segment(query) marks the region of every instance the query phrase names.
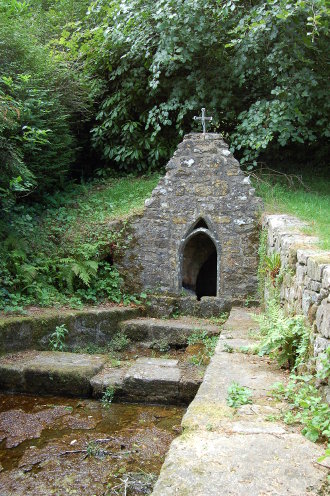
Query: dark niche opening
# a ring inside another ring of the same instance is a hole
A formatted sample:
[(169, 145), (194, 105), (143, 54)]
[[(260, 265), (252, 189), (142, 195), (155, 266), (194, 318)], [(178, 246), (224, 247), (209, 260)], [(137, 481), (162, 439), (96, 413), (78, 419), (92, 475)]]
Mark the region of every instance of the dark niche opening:
[(210, 237), (205, 232), (200, 232), (190, 238), (185, 246), (183, 254), (182, 281), (182, 287), (191, 293), (196, 295), (199, 301), (202, 296), (216, 296), (217, 292), (217, 254), (215, 245)]
[(194, 231), (195, 230), (199, 228), (203, 228), (208, 229), (208, 227), (205, 221), (203, 220), (205, 219), (202, 219), (198, 220), (194, 227)]

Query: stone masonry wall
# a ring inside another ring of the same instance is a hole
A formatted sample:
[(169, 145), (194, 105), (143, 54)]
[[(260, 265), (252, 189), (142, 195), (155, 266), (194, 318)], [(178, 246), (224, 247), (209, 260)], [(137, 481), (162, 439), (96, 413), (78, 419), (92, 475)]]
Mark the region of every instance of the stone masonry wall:
[(244, 175), (220, 134), (203, 134), (193, 133), (185, 136), (166, 168), (166, 174), (154, 190), (150, 199), (146, 200), (144, 213), (131, 224), (128, 247), (119, 265), (120, 271), (124, 276), (127, 288), (131, 291), (146, 289), (158, 294), (182, 294), (183, 253), (188, 239), (199, 233), (201, 238), (207, 235), (215, 245), (217, 253), (217, 297), (239, 300), (256, 293), (257, 283), (257, 269), (258, 219), (262, 206), (261, 200), (255, 196), (248, 177)]
[(307, 224), (294, 217), (287, 215), (266, 215), (263, 221), (263, 226), (268, 232), (268, 253), (276, 252), (280, 254), (282, 270), (284, 269), (284, 277), (281, 289), (281, 298), (286, 307), (298, 314), (304, 314), (312, 326), (314, 331), (313, 340), (315, 356), (323, 353), (330, 344), (330, 252), (320, 250), (316, 245), (318, 238), (306, 235), (301, 231)]

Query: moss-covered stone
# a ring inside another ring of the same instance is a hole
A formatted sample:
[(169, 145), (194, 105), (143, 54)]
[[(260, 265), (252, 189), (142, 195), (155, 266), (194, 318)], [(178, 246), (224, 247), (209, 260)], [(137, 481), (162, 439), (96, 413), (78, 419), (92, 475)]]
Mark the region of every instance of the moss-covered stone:
[(130, 307), (118, 307), (103, 309), (90, 309), (79, 311), (74, 310), (54, 311), (46, 311), (36, 316), (10, 317), (4, 317), (0, 319), (0, 353), (12, 352), (29, 349), (45, 350), (49, 349), (49, 340), (51, 335), (55, 330), (56, 326), (64, 324), (69, 331), (66, 337), (65, 342), (67, 349), (70, 350), (81, 347), (85, 347), (91, 344), (98, 346), (104, 346), (108, 344), (111, 339), (119, 330), (119, 323), (123, 320), (130, 319), (141, 315), (141, 309)]
[(210, 402), (206, 399), (205, 401), (193, 402), (189, 407), (182, 421), (182, 426), (185, 430), (189, 431), (197, 429), (208, 429), (208, 425), (212, 425), (213, 430), (219, 428), (224, 419), (233, 417), (233, 409), (226, 405), (220, 402), (220, 403)]
[(3, 359), (0, 363), (0, 388), (5, 390), (23, 392), (43, 394), (57, 394), (73, 396), (91, 396), (91, 390), (90, 379), (99, 372), (107, 360), (102, 356), (94, 356), (79, 354), (56, 352), (24, 352), (13, 356), (9, 356)]

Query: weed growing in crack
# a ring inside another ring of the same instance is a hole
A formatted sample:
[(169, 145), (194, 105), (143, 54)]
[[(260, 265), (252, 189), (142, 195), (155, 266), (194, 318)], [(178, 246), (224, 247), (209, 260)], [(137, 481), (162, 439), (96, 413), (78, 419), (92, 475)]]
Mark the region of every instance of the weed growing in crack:
[(164, 338), (162, 339), (153, 341), (151, 344), (151, 349), (155, 350), (159, 350), (160, 352), (165, 353), (169, 351), (170, 349), (170, 345), (168, 341)]
[(119, 332), (115, 334), (111, 340), (109, 345), (108, 348), (110, 351), (122, 351), (128, 348), (128, 347), (130, 343), (130, 339), (123, 333)]
[(106, 388), (101, 399), (101, 404), (102, 402), (103, 407), (109, 407), (112, 402), (114, 398), (115, 392), (115, 387), (111, 386), (110, 386)]
[(52, 351), (64, 351), (66, 347), (65, 343), (64, 343), (66, 336), (67, 335), (69, 331), (68, 330), (65, 326), (65, 324), (61, 324), (63, 325), (56, 326), (55, 330), (51, 335), (49, 340), (49, 344)]
[(209, 359), (213, 356), (218, 340), (218, 336), (215, 335), (211, 336), (208, 335), (207, 331), (197, 331), (190, 335), (187, 340), (187, 344), (190, 346), (197, 344), (203, 345), (203, 350), (199, 351), (198, 354), (195, 354), (190, 357), (190, 362), (194, 365), (200, 366), (207, 364)]
[(234, 408), (238, 408), (238, 407), (243, 405), (252, 403), (252, 392), (249, 388), (242, 386), (236, 382), (232, 382), (228, 388), (227, 395), (227, 403), (230, 407)]
[(93, 440), (88, 442), (86, 449), (86, 453), (87, 457), (94, 457), (102, 459), (103, 458), (108, 455), (109, 455), (109, 452), (103, 448), (98, 444), (98, 440), (94, 441)]
[(192, 355), (189, 358), (189, 362), (194, 365), (197, 366), (207, 365), (206, 364), (207, 357), (202, 352), (198, 352), (200, 353)]

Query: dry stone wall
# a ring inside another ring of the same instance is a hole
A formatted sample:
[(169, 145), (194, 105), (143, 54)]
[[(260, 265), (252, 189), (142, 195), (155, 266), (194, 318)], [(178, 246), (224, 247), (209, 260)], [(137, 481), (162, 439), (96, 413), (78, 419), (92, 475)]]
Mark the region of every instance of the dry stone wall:
[(209, 260), (210, 267), (215, 263), (209, 271), (209, 281), (214, 275), (215, 294), (203, 294), (237, 301), (257, 292), (257, 269), (258, 219), (262, 206), (261, 200), (255, 196), (249, 178), (244, 175), (220, 134), (203, 134), (193, 133), (185, 136), (167, 167), (167, 172), (146, 202), (144, 213), (130, 225), (130, 241), (123, 258), (119, 264), (121, 272), (125, 277), (127, 287), (131, 292), (146, 289), (158, 294), (181, 294), (192, 295), (197, 289), (196, 279), (203, 265)]
[(286, 307), (298, 314), (304, 314), (314, 329), (313, 341), (315, 357), (325, 351), (330, 344), (330, 252), (320, 250), (317, 246), (318, 238), (306, 235), (302, 231), (306, 224), (294, 217), (287, 215), (266, 215), (263, 221), (263, 227), (267, 229), (268, 235), (267, 247), (268, 253), (277, 252), (281, 257), (281, 264), (284, 275), (281, 291), (281, 298)]

